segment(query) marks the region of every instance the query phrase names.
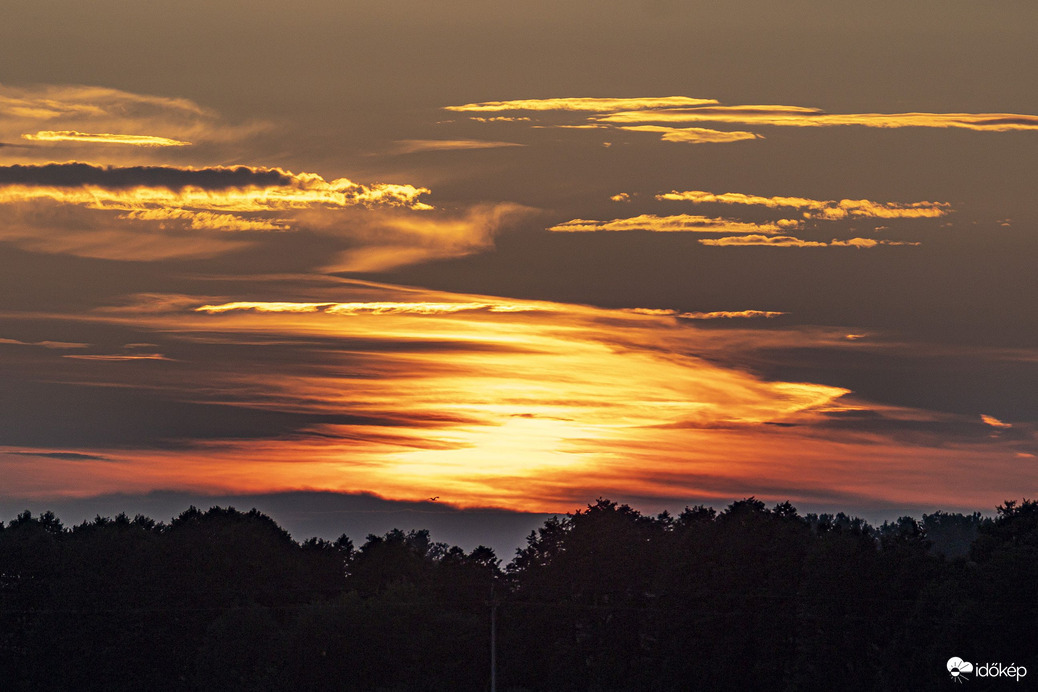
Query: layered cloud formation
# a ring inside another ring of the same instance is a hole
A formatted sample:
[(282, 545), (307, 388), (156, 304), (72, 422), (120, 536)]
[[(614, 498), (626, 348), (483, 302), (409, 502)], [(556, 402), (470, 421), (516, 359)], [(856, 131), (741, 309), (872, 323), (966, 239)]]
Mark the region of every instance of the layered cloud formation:
[(580, 125), (554, 123), (546, 126), (612, 129), (660, 134), (663, 141), (685, 143), (729, 143), (764, 139), (762, 133), (742, 130), (728, 131), (699, 127), (680, 127), (676, 124), (708, 124), (771, 127), (813, 128), (854, 126), (885, 129), (910, 128), (962, 129), (989, 132), (1038, 131), (1038, 116), (1008, 113), (854, 113), (832, 114), (817, 108), (785, 105), (745, 105), (725, 106), (713, 99), (698, 99), (687, 97), (659, 98), (560, 98), (486, 102), (449, 106), (447, 110), (459, 112), (522, 112), (549, 113), (592, 112)]
[[(17, 87), (0, 84), (0, 142), (28, 142), (27, 146), (18, 148), (6, 159), (24, 162), (46, 160), (57, 150), (79, 150), (102, 151), (123, 160), (159, 155), (158, 149), (199, 147), (204, 150), (219, 150), (270, 129), (271, 123), (260, 121), (232, 124), (225, 122), (214, 112), (187, 99), (138, 94), (105, 87), (74, 85), (42, 85)], [(135, 150), (117, 153), (116, 149)]]
[(710, 203), (733, 205), (760, 206), (767, 208), (788, 208), (802, 211), (804, 217), (831, 220), (854, 218), (934, 218), (945, 216), (950, 210), (950, 204), (945, 202), (877, 202), (863, 199), (817, 200), (798, 197), (766, 197), (736, 193), (715, 194), (703, 191), (676, 191), (655, 195), (657, 200), (685, 201), (697, 204)]
[[(19, 365), (50, 368), (48, 382), (14, 380), (0, 399), (1, 464), (11, 492), (22, 494), (168, 487), (255, 492), (304, 487), (346, 490), (373, 488), (391, 498), (439, 496), (453, 504), (549, 511), (558, 504), (579, 502), (589, 491), (618, 497), (723, 498), (737, 492), (781, 492), (795, 501), (840, 497), (857, 501), (934, 493), (932, 475), (945, 464), (985, 459), (969, 492), (990, 493), (1007, 462), (1034, 446), (1031, 432), (997, 421), (870, 404), (844, 388), (798, 380), (765, 378), (745, 368), (748, 354), (783, 348), (870, 349), (835, 329), (705, 330), (702, 321), (781, 317), (782, 312), (762, 310), (683, 312), (661, 309), (606, 310), (569, 304), (436, 292), (355, 281), (332, 281), (312, 293), (349, 297), (348, 301), (238, 300), (231, 296), (149, 295), (60, 320), (87, 334), (114, 330), (144, 340), (115, 349), (84, 343), (27, 350), (25, 338), (0, 341)], [(57, 428), (47, 403), (69, 399), (85, 403), (78, 417)], [(25, 469), (44, 463), (54, 471), (47, 483), (30, 482)], [(842, 459), (850, 455), (861, 462), (855, 477), (848, 478)], [(58, 315), (36, 317), (37, 331), (55, 327)], [(895, 439), (908, 425), (915, 432), (912, 446)], [(273, 299), (285, 279), (265, 283)], [(943, 448), (954, 430), (957, 448)]]

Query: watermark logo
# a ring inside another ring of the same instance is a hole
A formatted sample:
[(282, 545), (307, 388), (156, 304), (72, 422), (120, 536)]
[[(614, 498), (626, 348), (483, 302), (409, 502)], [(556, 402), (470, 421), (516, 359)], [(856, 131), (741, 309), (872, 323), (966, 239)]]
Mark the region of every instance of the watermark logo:
[(1023, 666), (1016, 666), (1015, 664), (1005, 665), (1001, 663), (981, 663), (975, 664), (964, 660), (958, 657), (953, 657), (947, 660), (946, 666), (952, 680), (959, 683), (970, 679), (970, 675), (981, 678), (1007, 678), (1014, 679), (1019, 683), (1027, 674), (1027, 669)]
[(964, 661), (958, 657), (951, 657), (947, 663), (947, 668), (953, 680), (960, 683), (964, 680), (969, 680), (967, 674), (973, 673), (974, 667), (972, 663)]

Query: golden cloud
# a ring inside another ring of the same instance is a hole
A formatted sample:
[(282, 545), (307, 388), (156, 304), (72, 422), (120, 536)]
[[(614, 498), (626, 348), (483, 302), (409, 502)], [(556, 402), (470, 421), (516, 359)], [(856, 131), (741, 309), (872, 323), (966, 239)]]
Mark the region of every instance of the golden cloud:
[[(103, 87), (71, 85), (40, 85), (24, 87), (0, 85), (0, 139), (9, 141), (22, 137), (30, 141), (55, 145), (106, 146), (110, 155), (130, 160), (167, 147), (183, 147), (191, 143), (197, 146), (222, 146), (243, 140), (270, 128), (270, 124), (257, 121), (230, 125), (221, 121), (217, 114), (189, 100), (139, 94)], [(35, 161), (43, 151), (28, 147), (17, 152), (17, 160)], [(112, 144), (134, 145), (121, 148), (121, 154), (112, 151)]]
[(88, 347), (91, 344), (76, 342), (43, 341), (33, 342), (28, 342), (15, 339), (5, 338), (0, 338), (0, 344), (24, 346), (31, 346), (40, 347), (48, 349), (75, 349)]
[[(312, 343), (323, 336), (343, 346), (327, 359), (309, 359), (305, 367), (285, 364), (274, 372), (248, 364), (205, 371), (206, 395), (231, 402), (248, 394), (263, 408), (325, 415), (355, 412), (393, 423), (319, 424), (287, 437), (253, 442), (234, 440), (199, 442), (197, 458), (207, 457), (218, 483), (261, 459), (268, 471), (253, 478), (268, 487), (376, 488), (391, 497), (435, 486), (439, 495), (461, 504), (527, 505), (541, 501), (529, 484), (554, 483), (579, 470), (609, 470), (616, 454), (638, 449), (654, 440), (683, 441), (692, 450), (703, 447), (710, 430), (739, 426), (745, 435), (770, 432), (774, 420), (809, 423), (847, 394), (845, 389), (807, 383), (765, 381), (745, 372), (672, 349), (700, 335), (691, 325), (583, 306), (420, 291), (382, 288), (367, 285), (363, 291), (387, 296), (349, 302), (217, 301), (184, 309), (181, 299), (158, 301), (166, 312), (126, 311), (125, 319), (189, 340), (219, 333), (224, 349), (238, 342), (255, 359), (257, 338), (265, 334), (283, 343)], [(627, 475), (634, 487), (642, 487), (653, 463), (647, 460)], [(166, 453), (134, 451), (136, 468)], [(292, 474), (280, 462), (305, 450)], [(656, 457), (657, 469), (673, 465), (666, 454)], [(195, 465), (190, 452), (176, 456), (189, 466)], [(178, 473), (182, 464), (169, 464), (167, 473)]]
[[(114, 259), (162, 259), (170, 257), (212, 257), (253, 240), (227, 242), (205, 233), (284, 231), (305, 227), (341, 237), (347, 214), (352, 235), (343, 237), (339, 247), (392, 244), (405, 253), (412, 249), (415, 259), (428, 256), (432, 241), (416, 230), (423, 224), (394, 213), (376, 220), (370, 210), (405, 210), (408, 214), (433, 210), (419, 198), (430, 190), (412, 185), (383, 183), (359, 184), (345, 178), (326, 180), (316, 173), (295, 173), (277, 168), (246, 167), (101, 166), (74, 162), (57, 164), (0, 166), (0, 209), (5, 223), (0, 226), (0, 236), (28, 249)], [(482, 228), (479, 241), (466, 245), (446, 232), (439, 250), (444, 253), (487, 243), (490, 231)], [(450, 223), (438, 217), (440, 225)]]
[(420, 210), (432, 208), (417, 199), (429, 189), (407, 185), (378, 183), (365, 186), (344, 178), (328, 181), (314, 173), (293, 173), (282, 169), (243, 166), (235, 167), (182, 168), (169, 166), (149, 167), (104, 167), (75, 162), (37, 166), (0, 166), (0, 205), (42, 199), (94, 209), (138, 210), (155, 209), (181, 209), (228, 212), (275, 212), (317, 207), (340, 208), (359, 206), (394, 206)]
[(925, 127), (930, 128), (958, 128), (979, 131), (1001, 132), (1038, 130), (1038, 116), (1004, 113), (935, 113), (915, 112), (886, 114), (872, 113), (850, 114), (831, 114), (818, 109), (787, 106), (747, 105), (743, 106), (716, 106), (647, 110), (635, 109), (596, 116), (597, 122), (626, 125), (640, 123), (723, 123), (788, 127), (814, 127), (859, 126), (877, 128)]
[[(41, 453), (41, 449), (0, 448), (0, 466), (9, 490), (56, 493), (146, 490), (162, 487), (263, 492), (295, 489), (374, 490), (391, 499), (433, 495), (462, 506), (499, 506), (536, 511), (560, 511), (595, 493), (620, 498), (693, 497), (729, 501), (731, 495), (781, 493), (780, 499), (857, 497), (902, 501), (948, 497), (1002, 497), (1007, 476), (1019, 480), (1019, 446), (1001, 436), (970, 444), (902, 444), (866, 426), (835, 437), (830, 429), (833, 414), (875, 409), (843, 389), (808, 382), (770, 381), (755, 375), (740, 355), (759, 348), (853, 347), (840, 329), (709, 330), (670, 311), (626, 311), (430, 291), (326, 278), (307, 302), (277, 299), (277, 281), (267, 285), (275, 299), (266, 304), (227, 296), (143, 295), (139, 304), (69, 318), (153, 331), (159, 341), (190, 345), (198, 357), (179, 360), (175, 379), (163, 367), (130, 369), (96, 359), (74, 360), (77, 375), (177, 402), (223, 404), (238, 412), (288, 413), (300, 424), (262, 437), (187, 437), (173, 445), (54, 450), (75, 463), (56, 456), (47, 478), (19, 476), (20, 454)], [(959, 469), (972, 483), (951, 479), (944, 490), (932, 482), (949, 468)], [(927, 412), (906, 411), (907, 420), (933, 421)], [(216, 415), (205, 427), (220, 432), (222, 421)], [(158, 355), (167, 348), (148, 346), (141, 355)], [(88, 464), (85, 451), (110, 463)], [(335, 305), (349, 306), (342, 315), (328, 310)]]
[[(431, 212), (418, 214), (395, 210), (389, 210), (356, 218), (350, 235), (363, 246), (345, 251), (323, 268), (327, 271), (376, 272), (439, 258), (458, 257), (487, 249), (493, 245), (494, 239), (499, 230), (532, 213), (530, 208), (511, 203), (476, 205), (459, 213)], [(337, 223), (326, 214), (315, 217), (309, 211), (303, 218), (312, 227), (330, 224), (329, 232), (337, 232)]]
[(504, 312), (520, 312), (543, 311), (551, 309), (539, 303), (518, 303), (503, 301), (429, 302), (373, 301), (342, 303), (243, 302), (239, 301), (215, 305), (206, 305), (195, 308), (195, 311), (215, 314), (237, 311), (304, 313), (322, 312), (333, 315), (396, 315), (403, 314), (426, 315), (445, 315), (473, 311)]
[(189, 146), (190, 142), (154, 136), (142, 135), (100, 133), (93, 134), (68, 130), (63, 131), (39, 131), (34, 134), (23, 134), (22, 138), (30, 141), (43, 142), (81, 142), (103, 144), (115, 144), (151, 147), (170, 147)]
[(703, 128), (678, 128), (655, 125), (633, 125), (618, 127), (622, 130), (660, 133), (662, 141), (698, 144), (703, 143), (728, 143), (759, 139), (763, 139), (763, 135), (742, 131), (721, 131)]
[(394, 153), (406, 154), (431, 151), (449, 151), (517, 147), (523, 147), (527, 145), (511, 142), (476, 140), (469, 139), (451, 140), (428, 140), (419, 139), (415, 140), (397, 140)]
[(919, 242), (912, 242), (881, 240), (865, 238), (854, 238), (847, 240), (840, 240), (834, 239), (829, 242), (811, 241), (789, 236), (743, 235), (725, 237), (713, 239), (699, 239), (700, 244), (715, 246), (757, 246), (780, 247), (839, 247), (872, 248), (882, 245), (891, 246), (919, 246)]
[(748, 234), (750, 235), (733, 236), (711, 239), (702, 239), (698, 241), (702, 244), (713, 246), (757, 246), (780, 247), (823, 247), (828, 245), (824, 242), (808, 241), (790, 236), (768, 236), (756, 234)]
[(688, 201), (694, 203), (713, 203), (761, 206), (772, 208), (792, 208), (804, 210), (804, 217), (831, 220), (866, 217), (881, 218), (936, 218), (946, 215), (950, 209), (950, 203), (925, 201), (908, 203), (878, 202), (862, 199), (820, 200), (798, 197), (766, 197), (736, 193), (717, 194), (704, 191), (674, 191), (655, 196), (657, 200)]
[(465, 112), (494, 112), (526, 110), (531, 111), (574, 111), (607, 112), (627, 110), (669, 108), (717, 104), (715, 99), (700, 99), (688, 97), (673, 96), (673, 97), (639, 98), (559, 98), (492, 101), (445, 107), (445, 110)]
[(778, 311), (743, 310), (741, 311), (722, 311), (700, 312), (687, 312), (679, 313), (678, 317), (685, 319), (700, 320), (725, 319), (752, 319), (759, 318), (772, 319), (788, 313)]
[(731, 233), (776, 233), (799, 225), (798, 221), (785, 219), (770, 223), (757, 223), (737, 221), (729, 219), (690, 215), (659, 216), (651, 214), (645, 214), (634, 217), (614, 219), (606, 221), (575, 219), (550, 227), (548, 231), (559, 232), (590, 232), (611, 231), (615, 232), (632, 231), (672, 232)]
[(519, 116), (515, 117), (511, 116), (500, 116), (488, 117), (472, 116), (468, 119), (475, 122), (480, 122), (484, 123), (491, 122), (527, 122), (531, 120), (531, 118), (526, 116)]
[(1008, 429), (1013, 427), (1012, 424), (1005, 423), (998, 419), (990, 415), (982, 414), (980, 417), (983, 422), (988, 425), (1000, 429)]

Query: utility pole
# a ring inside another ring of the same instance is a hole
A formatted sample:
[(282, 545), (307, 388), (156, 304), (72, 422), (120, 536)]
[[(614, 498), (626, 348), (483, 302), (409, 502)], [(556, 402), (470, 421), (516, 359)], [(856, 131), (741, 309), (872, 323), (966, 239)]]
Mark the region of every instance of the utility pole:
[(491, 612), (491, 637), (490, 642), (491, 646), (490, 659), (491, 672), (490, 683), (490, 692), (496, 692), (496, 612), (498, 604), (494, 591), (494, 585), (492, 581), (491, 588), (490, 606)]

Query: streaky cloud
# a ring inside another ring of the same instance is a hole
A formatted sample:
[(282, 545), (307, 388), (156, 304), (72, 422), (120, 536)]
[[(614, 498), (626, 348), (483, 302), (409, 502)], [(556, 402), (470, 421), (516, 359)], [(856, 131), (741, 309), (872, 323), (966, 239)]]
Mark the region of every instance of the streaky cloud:
[(1004, 422), (993, 416), (982, 414), (980, 417), (985, 424), (998, 429), (1008, 429), (1013, 427), (1012, 425)]
[(518, 147), (523, 147), (527, 145), (511, 142), (466, 139), (452, 140), (407, 139), (409, 140), (397, 140), (394, 153), (406, 154), (435, 151), (455, 151)]
[(5, 345), (32, 346), (58, 350), (67, 349), (76, 349), (89, 347), (91, 344), (76, 342), (46, 341), (29, 342), (8, 338), (0, 338), (0, 345)]
[(594, 98), (590, 97), (533, 99), (526, 99), (502, 101), (490, 101), (445, 107), (444, 110), (466, 112), (542, 111), (574, 111), (607, 112), (637, 109), (650, 109), (717, 104), (717, 100), (675, 96), (669, 97), (625, 98)]
[(788, 314), (782, 311), (742, 310), (740, 311), (722, 311), (700, 312), (681, 312), (677, 316), (684, 319), (697, 320), (732, 319), (753, 319), (760, 318), (771, 319)]
[(988, 113), (937, 113), (915, 112), (882, 114), (872, 113), (829, 114), (819, 109), (785, 106), (746, 105), (742, 106), (715, 106), (650, 110), (634, 109), (595, 116), (596, 122), (626, 125), (644, 123), (723, 123), (785, 127), (823, 127), (856, 126), (875, 128), (898, 128), (913, 127), (936, 128), (955, 128), (979, 131), (1001, 132), (1038, 130), (1038, 116), (1032, 115)]
[(772, 234), (800, 226), (798, 221), (783, 219), (770, 223), (758, 223), (738, 221), (724, 218), (714, 218), (697, 215), (683, 215), (659, 216), (652, 214), (644, 214), (634, 217), (613, 219), (605, 221), (582, 219), (575, 219), (552, 226), (548, 230), (554, 232), (615, 232), (638, 231), (665, 232), (734, 233)]
[(904, 203), (898, 202), (879, 202), (863, 199), (817, 200), (808, 198), (780, 196), (768, 197), (731, 192), (718, 194), (697, 190), (673, 191), (656, 195), (656, 200), (685, 201), (697, 204), (712, 203), (735, 205), (760, 206), (771, 208), (791, 208), (803, 210), (804, 217), (829, 220), (866, 217), (879, 218), (937, 218), (946, 215), (950, 210), (950, 203), (925, 201)]
[(851, 247), (860, 249), (881, 246), (917, 246), (921, 243), (915, 242), (880, 240), (858, 237), (847, 240), (834, 239), (829, 242), (819, 241), (810, 241), (791, 236), (769, 236), (754, 234), (732, 236), (710, 239), (701, 239), (697, 242), (705, 245), (726, 247), (737, 246), (749, 247), (753, 246), (811, 248), (822, 247)]
[(745, 131), (722, 131), (711, 129), (694, 127), (690, 128), (679, 128), (656, 125), (632, 125), (619, 127), (620, 130), (630, 131), (660, 133), (662, 141), (696, 144), (709, 143), (728, 143), (764, 139), (763, 135)]
[(190, 142), (150, 135), (110, 134), (112, 133), (84, 133), (72, 130), (62, 131), (39, 131), (34, 134), (22, 134), (23, 139), (36, 142), (72, 142), (98, 144), (107, 144), (128, 145), (150, 147), (171, 147), (190, 146)]
[(372, 302), (330, 303), (252, 302), (234, 302), (216, 305), (206, 305), (195, 308), (196, 312), (215, 314), (237, 311), (304, 313), (311, 313), (320, 311), (333, 315), (353, 315), (362, 314), (385, 315), (411, 314), (416, 315), (435, 315), (474, 311), (503, 312), (529, 312), (550, 310), (550, 308), (538, 303), (519, 303), (502, 301), (486, 302), (419, 302), (376, 301)]

